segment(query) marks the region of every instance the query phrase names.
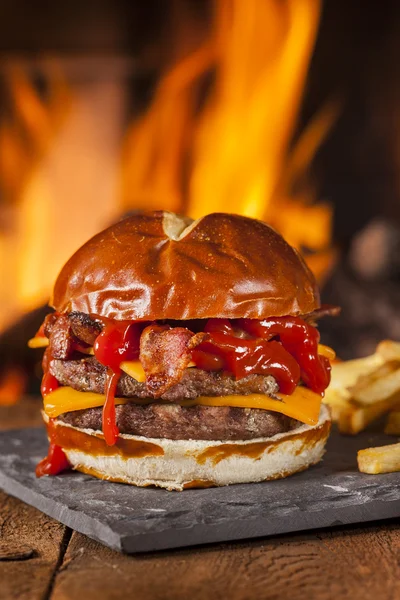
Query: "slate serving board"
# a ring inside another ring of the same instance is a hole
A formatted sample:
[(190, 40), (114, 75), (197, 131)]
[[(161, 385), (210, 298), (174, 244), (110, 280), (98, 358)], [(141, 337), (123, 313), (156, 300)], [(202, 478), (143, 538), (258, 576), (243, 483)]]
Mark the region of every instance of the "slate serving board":
[(34, 473), (35, 464), (46, 454), (47, 442), (44, 430), (37, 428), (2, 432), (0, 436), (0, 488), (34, 506), (68, 526), (93, 538), (112, 548), (128, 553), (143, 552), (215, 542), (257, 537), (317, 528), (382, 519), (400, 516), (400, 473), (371, 476), (359, 473), (356, 464), (356, 452), (360, 448), (391, 443), (389, 438), (381, 434), (364, 433), (354, 437), (345, 437), (334, 431), (329, 441), (327, 453), (323, 462), (307, 471), (285, 479), (270, 482), (177, 492), (168, 492), (160, 489), (140, 488), (98, 480), (79, 473), (66, 473), (60, 476), (37, 479)]

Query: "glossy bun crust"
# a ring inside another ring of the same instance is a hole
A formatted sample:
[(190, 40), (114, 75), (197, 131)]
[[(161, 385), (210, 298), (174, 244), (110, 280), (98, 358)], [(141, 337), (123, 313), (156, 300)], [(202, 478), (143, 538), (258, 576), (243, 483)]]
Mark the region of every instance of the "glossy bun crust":
[(320, 298), (314, 277), (298, 253), (272, 228), (260, 221), (232, 214), (218, 213), (210, 214), (196, 221), (165, 212), (159, 211), (132, 216), (112, 226), (95, 236), (79, 249), (64, 266), (55, 284), (52, 305), (59, 312), (81, 311), (115, 319), (141, 320), (227, 318), (249, 318), (260, 319), (272, 316), (299, 315), (311, 312), (320, 306)]

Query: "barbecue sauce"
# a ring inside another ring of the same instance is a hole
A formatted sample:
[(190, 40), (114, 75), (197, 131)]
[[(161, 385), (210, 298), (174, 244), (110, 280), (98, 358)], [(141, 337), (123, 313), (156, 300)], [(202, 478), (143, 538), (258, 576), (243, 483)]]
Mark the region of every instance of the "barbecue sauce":
[(121, 373), (120, 364), (125, 361), (130, 361), (138, 359), (139, 355), (139, 347), (142, 328), (139, 324), (129, 321), (114, 321), (107, 319), (102, 319), (103, 329), (96, 339), (93, 348), (96, 359), (107, 368), (105, 392), (106, 398), (103, 408), (102, 423), (103, 432), (106, 443), (111, 446), (115, 444), (119, 435), (119, 431), (116, 423), (115, 404), (115, 395), (118, 383)]

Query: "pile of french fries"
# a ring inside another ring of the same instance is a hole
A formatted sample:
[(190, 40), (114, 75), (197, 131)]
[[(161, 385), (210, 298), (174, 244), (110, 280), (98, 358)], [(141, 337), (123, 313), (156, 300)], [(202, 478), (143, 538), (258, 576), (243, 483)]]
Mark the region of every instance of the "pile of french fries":
[[(400, 343), (389, 340), (385, 340), (378, 345), (375, 354), (364, 358), (333, 363), (331, 384), (326, 392), (324, 402), (330, 406), (333, 420), (337, 422), (340, 431), (345, 434), (356, 434), (363, 430), (372, 422), (383, 415), (388, 414), (384, 433), (400, 436)], [(371, 474), (400, 471), (400, 443), (376, 448), (369, 448), (358, 452), (358, 463), (360, 471)]]

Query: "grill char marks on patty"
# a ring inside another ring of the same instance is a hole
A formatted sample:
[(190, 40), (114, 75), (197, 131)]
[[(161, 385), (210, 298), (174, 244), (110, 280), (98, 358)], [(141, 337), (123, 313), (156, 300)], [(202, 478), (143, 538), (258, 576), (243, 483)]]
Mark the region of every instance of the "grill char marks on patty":
[[(295, 429), (303, 424), (282, 414), (263, 410), (226, 407), (206, 407), (200, 406), (184, 407), (174, 404), (167, 405), (158, 403), (141, 406), (130, 403), (116, 406), (116, 420), (120, 433), (135, 435), (151, 438), (164, 438), (174, 440), (189, 440), (187, 439), (229, 441), (254, 439), (262, 437), (269, 437)], [(69, 412), (59, 416), (58, 420), (78, 428), (91, 429), (98, 431), (102, 431), (102, 407)]]
[[(209, 372), (194, 368), (188, 368), (184, 373), (181, 380), (161, 395), (161, 399), (175, 402), (185, 399), (193, 399), (202, 396), (247, 395), (253, 393), (265, 394), (273, 397), (280, 390), (273, 376), (251, 375), (237, 381), (230, 375), (218, 372)], [(62, 385), (71, 387), (79, 391), (92, 392), (104, 394), (106, 379), (106, 368), (93, 357), (78, 360), (51, 360), (49, 365), (50, 371)], [(156, 394), (148, 389), (145, 382), (139, 382), (123, 372), (119, 381), (116, 396), (123, 397), (154, 398)]]

